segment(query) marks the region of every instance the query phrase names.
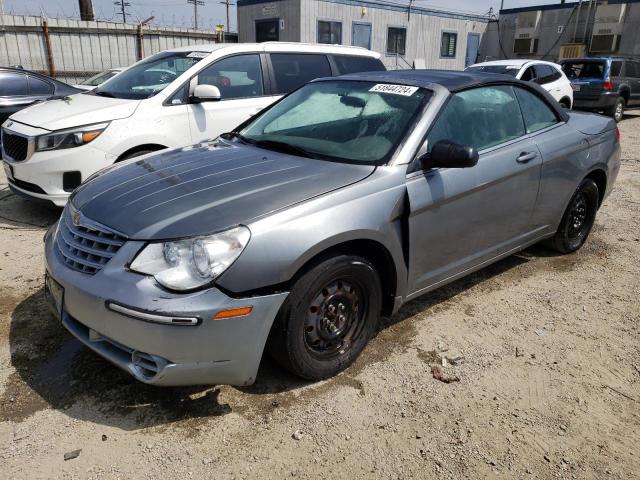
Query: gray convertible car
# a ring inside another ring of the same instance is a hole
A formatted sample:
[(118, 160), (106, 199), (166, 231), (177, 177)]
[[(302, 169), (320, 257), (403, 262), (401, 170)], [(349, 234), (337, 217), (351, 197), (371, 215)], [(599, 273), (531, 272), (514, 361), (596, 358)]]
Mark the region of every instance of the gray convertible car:
[(619, 133), (613, 120), (597, 115), (565, 111), (538, 86), (497, 75), (436, 71), (397, 71), (344, 76), (310, 82), (226, 135), (206, 143), (135, 159), (93, 176), (74, 192), (58, 223), (46, 234), (46, 296), (65, 327), (86, 345), (143, 382), (157, 385), (252, 384), (265, 349), (288, 370), (306, 379), (322, 379), (337, 374), (353, 362), (375, 332), (380, 316), (394, 314), (403, 303), (542, 240), (562, 254), (578, 250), (588, 237), (598, 209), (614, 184), (620, 165)]

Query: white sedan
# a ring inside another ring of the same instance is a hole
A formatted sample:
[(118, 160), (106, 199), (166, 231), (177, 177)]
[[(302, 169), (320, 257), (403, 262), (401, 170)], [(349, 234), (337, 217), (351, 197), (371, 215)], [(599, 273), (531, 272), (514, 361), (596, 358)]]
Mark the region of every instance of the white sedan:
[(472, 65), (466, 68), (465, 71), (484, 72), (504, 74), (511, 76), (524, 81), (533, 81), (549, 92), (564, 108), (571, 109), (573, 102), (573, 90), (570, 82), (562, 70), (560, 65), (550, 62), (536, 60), (518, 59), (505, 60), (485, 62)]

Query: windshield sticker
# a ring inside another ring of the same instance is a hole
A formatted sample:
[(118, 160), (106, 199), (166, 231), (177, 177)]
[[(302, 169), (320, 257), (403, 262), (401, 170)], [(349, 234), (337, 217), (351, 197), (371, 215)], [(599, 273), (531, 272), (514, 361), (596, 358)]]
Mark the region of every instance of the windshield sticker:
[(377, 84), (368, 91), (372, 92), (385, 93), (406, 96), (410, 96), (414, 94), (420, 87), (414, 87), (401, 85), (387, 84)]
[(199, 52), (195, 51), (197, 52), (192, 52), (187, 55), (187, 58), (199, 58), (201, 59), (206, 57), (210, 54), (206, 52)]

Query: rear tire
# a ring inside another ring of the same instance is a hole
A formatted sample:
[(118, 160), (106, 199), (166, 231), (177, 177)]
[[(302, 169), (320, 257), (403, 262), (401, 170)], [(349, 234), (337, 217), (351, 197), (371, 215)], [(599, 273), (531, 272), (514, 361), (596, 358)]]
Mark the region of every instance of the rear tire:
[(334, 376), (352, 364), (364, 348), (375, 331), (382, 307), (382, 292), (380, 279), (372, 264), (364, 258), (348, 255), (342, 255), (325, 260), (313, 267), (296, 280), (272, 327), (267, 346), (269, 354), (280, 364), (295, 375), (311, 380), (319, 380)]
[(608, 115), (612, 117), (615, 121), (617, 123), (621, 121), (623, 117), (626, 106), (626, 100), (622, 97), (618, 97), (614, 105), (604, 112)]
[(547, 246), (561, 253), (566, 254), (577, 251), (585, 242), (591, 230), (594, 223), (599, 201), (599, 193), (597, 185), (592, 179), (588, 178), (582, 181), (572, 197), (564, 213), (557, 231), (554, 236), (545, 242)]

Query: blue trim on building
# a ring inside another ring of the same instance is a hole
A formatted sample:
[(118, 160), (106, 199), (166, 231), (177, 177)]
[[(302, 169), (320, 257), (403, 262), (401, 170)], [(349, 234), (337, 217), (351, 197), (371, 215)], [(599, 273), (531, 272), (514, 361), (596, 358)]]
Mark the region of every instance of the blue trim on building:
[[(409, 6), (390, 2), (371, 0), (314, 0), (317, 1), (322, 1), (330, 3), (370, 8), (403, 12), (409, 13)], [(489, 19), (485, 16), (479, 15), (450, 12), (441, 10), (431, 9), (422, 7), (412, 6), (410, 10), (411, 14), (415, 14), (440, 17), (463, 20), (483, 22), (488, 23)], [(237, 7), (269, 3), (274, 3), (282, 0), (237, 0)]]
[[(499, 14), (513, 14), (522, 12), (535, 11), (539, 10), (544, 11), (564, 9), (577, 7), (579, 3), (578, 1), (573, 1), (573, 2), (561, 4), (560, 3), (540, 5), (529, 6), (504, 9), (500, 10)], [(640, 3), (640, 0), (608, 0), (608, 4), (625, 4)], [(585, 2), (583, 2), (583, 8), (586, 7)]]

